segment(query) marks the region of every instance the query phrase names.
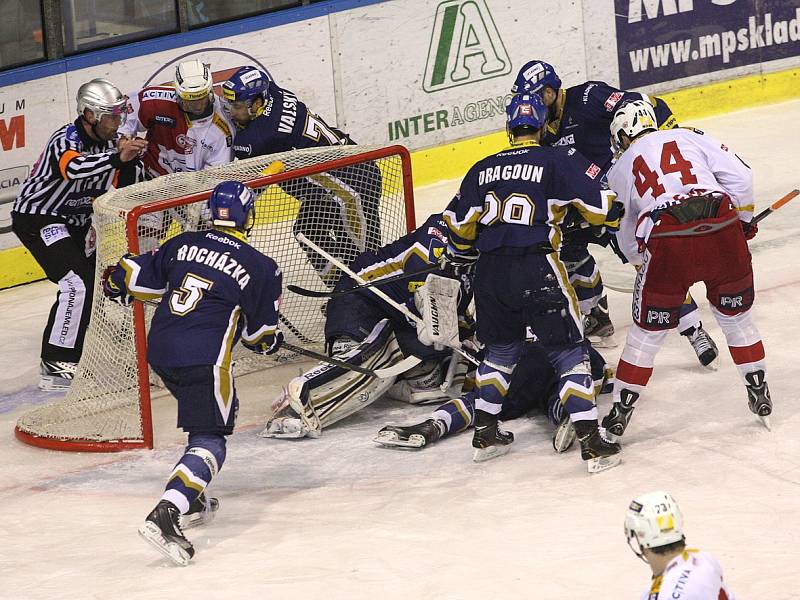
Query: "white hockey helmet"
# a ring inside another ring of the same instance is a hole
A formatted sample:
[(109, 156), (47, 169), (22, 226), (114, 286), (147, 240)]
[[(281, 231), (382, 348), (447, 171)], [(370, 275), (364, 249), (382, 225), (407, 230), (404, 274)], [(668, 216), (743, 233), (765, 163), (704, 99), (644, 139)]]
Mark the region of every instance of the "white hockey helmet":
[[(635, 552), (640, 556), (643, 549), (656, 548), (684, 540), (683, 525), (683, 516), (677, 503), (669, 493), (662, 491), (656, 491), (639, 496), (630, 503), (625, 518), (624, 527), (627, 540)], [(638, 551), (631, 541), (635, 541), (639, 547)]]
[(76, 97), (78, 114), (83, 115), (86, 109), (91, 110), (98, 120), (104, 115), (121, 116), (123, 124), (127, 115), (127, 106), (128, 98), (108, 80), (101, 78), (95, 78), (79, 87)]
[(208, 97), (213, 101), (213, 80), (209, 65), (204, 64), (199, 59), (195, 59), (179, 63), (175, 72), (174, 86), (177, 94), (180, 99), (187, 101), (199, 100)]
[(612, 146), (616, 152), (623, 148), (622, 143), (621, 133), (625, 133), (631, 140), (645, 132), (657, 130), (657, 121), (653, 106), (645, 100), (637, 100), (626, 103), (615, 112), (610, 126)]

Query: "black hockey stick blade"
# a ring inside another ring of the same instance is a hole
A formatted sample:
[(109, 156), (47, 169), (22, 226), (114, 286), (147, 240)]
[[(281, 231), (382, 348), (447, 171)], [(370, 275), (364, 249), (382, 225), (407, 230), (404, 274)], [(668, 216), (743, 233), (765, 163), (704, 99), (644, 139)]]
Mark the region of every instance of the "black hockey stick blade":
[(762, 220), (773, 212), (777, 210), (800, 194), (800, 190), (794, 189), (772, 204), (753, 218), (751, 222), (753, 223), (757, 223)]
[(358, 286), (337, 291), (325, 290), (326, 291), (311, 290), (293, 285), (287, 285), (288, 290), (299, 295), (310, 297), (334, 297), (353, 293), (370, 287), (374, 287), (417, 276), (430, 273), (440, 269), (439, 265), (432, 266), (412, 273), (403, 273), (399, 275)]

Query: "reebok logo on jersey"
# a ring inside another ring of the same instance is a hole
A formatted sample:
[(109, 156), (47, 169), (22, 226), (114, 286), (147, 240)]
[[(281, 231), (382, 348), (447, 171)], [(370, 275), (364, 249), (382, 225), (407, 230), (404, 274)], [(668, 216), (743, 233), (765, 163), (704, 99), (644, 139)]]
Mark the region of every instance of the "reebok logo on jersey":
[(593, 162), (585, 172), (586, 175), (592, 179), (596, 179), (596, 178), (600, 172), (600, 168), (595, 164)]
[(603, 104), (608, 112), (611, 112), (622, 97), (624, 93), (620, 92), (612, 92)]

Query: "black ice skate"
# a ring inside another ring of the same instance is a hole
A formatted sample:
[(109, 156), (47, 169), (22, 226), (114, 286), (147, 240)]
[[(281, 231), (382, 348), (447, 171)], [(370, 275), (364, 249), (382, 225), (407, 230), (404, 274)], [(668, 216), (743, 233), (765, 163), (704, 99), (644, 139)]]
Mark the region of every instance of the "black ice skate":
[(758, 416), (761, 421), (768, 430), (771, 430), (771, 425), (769, 420), (769, 416), (772, 411), (772, 403), (768, 387), (764, 377), (764, 370), (758, 370), (745, 375), (746, 385), (748, 396), (748, 402), (751, 412)]
[(38, 385), (39, 389), (46, 391), (64, 391), (69, 390), (77, 370), (78, 363), (59, 361), (41, 360), (40, 365), (40, 381)]
[(602, 427), (606, 430), (606, 434), (609, 440), (616, 442), (621, 438), (631, 418), (632, 413), (635, 407), (634, 405), (640, 394), (627, 389), (622, 389), (620, 395), (620, 400), (613, 403), (609, 414), (604, 417), (602, 421)]
[(680, 333), (689, 340), (701, 364), (709, 370), (716, 370), (718, 367), (718, 358), (719, 354), (718, 349), (715, 343), (708, 333), (702, 327), (702, 323), (697, 326)]
[(445, 424), (441, 420), (433, 419), (429, 419), (419, 424), (405, 427), (395, 426), (387, 426), (382, 428), (374, 439), (375, 442), (381, 445), (389, 447), (420, 448), (431, 444), (435, 442), (443, 436), (446, 430)]
[(191, 504), (188, 511), (179, 517), (179, 526), (184, 530), (200, 525), (204, 525), (210, 523), (214, 518), (216, 513), (219, 508), (219, 502), (217, 498), (211, 497), (207, 497), (203, 491)]
[(575, 421), (576, 433), (581, 446), (581, 458), (587, 462), (587, 468), (590, 473), (597, 473), (611, 468), (618, 465), (621, 461), (620, 453), (621, 449), (618, 443), (612, 442), (604, 438), (596, 421)]
[(498, 423), (496, 416), (490, 414), (480, 410), (475, 410), (475, 424), (472, 445), (475, 449), (473, 457), (473, 462), (483, 462), (505, 454), (510, 450), (509, 446), (514, 440), (513, 433), (501, 430)]
[(179, 524), (180, 513), (177, 507), (169, 501), (161, 500), (155, 508), (147, 517), (144, 524), (139, 528), (139, 534), (159, 551), (179, 566), (187, 566), (194, 553), (194, 549), (191, 543), (184, 535)]
[(594, 347), (609, 348), (617, 347), (617, 343), (613, 337), (615, 330), (611, 319), (610, 321), (607, 297), (603, 296), (598, 303), (584, 319), (584, 336), (591, 342)]

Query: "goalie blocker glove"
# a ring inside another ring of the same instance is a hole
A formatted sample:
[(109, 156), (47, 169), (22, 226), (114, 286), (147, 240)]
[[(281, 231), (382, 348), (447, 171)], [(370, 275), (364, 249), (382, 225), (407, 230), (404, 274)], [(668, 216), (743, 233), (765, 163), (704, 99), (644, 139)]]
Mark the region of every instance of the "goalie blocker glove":
[(110, 300), (123, 306), (130, 306), (134, 299), (128, 292), (125, 280), (125, 272), (123, 268), (117, 264), (107, 267), (101, 275), (102, 287), (104, 295)]

